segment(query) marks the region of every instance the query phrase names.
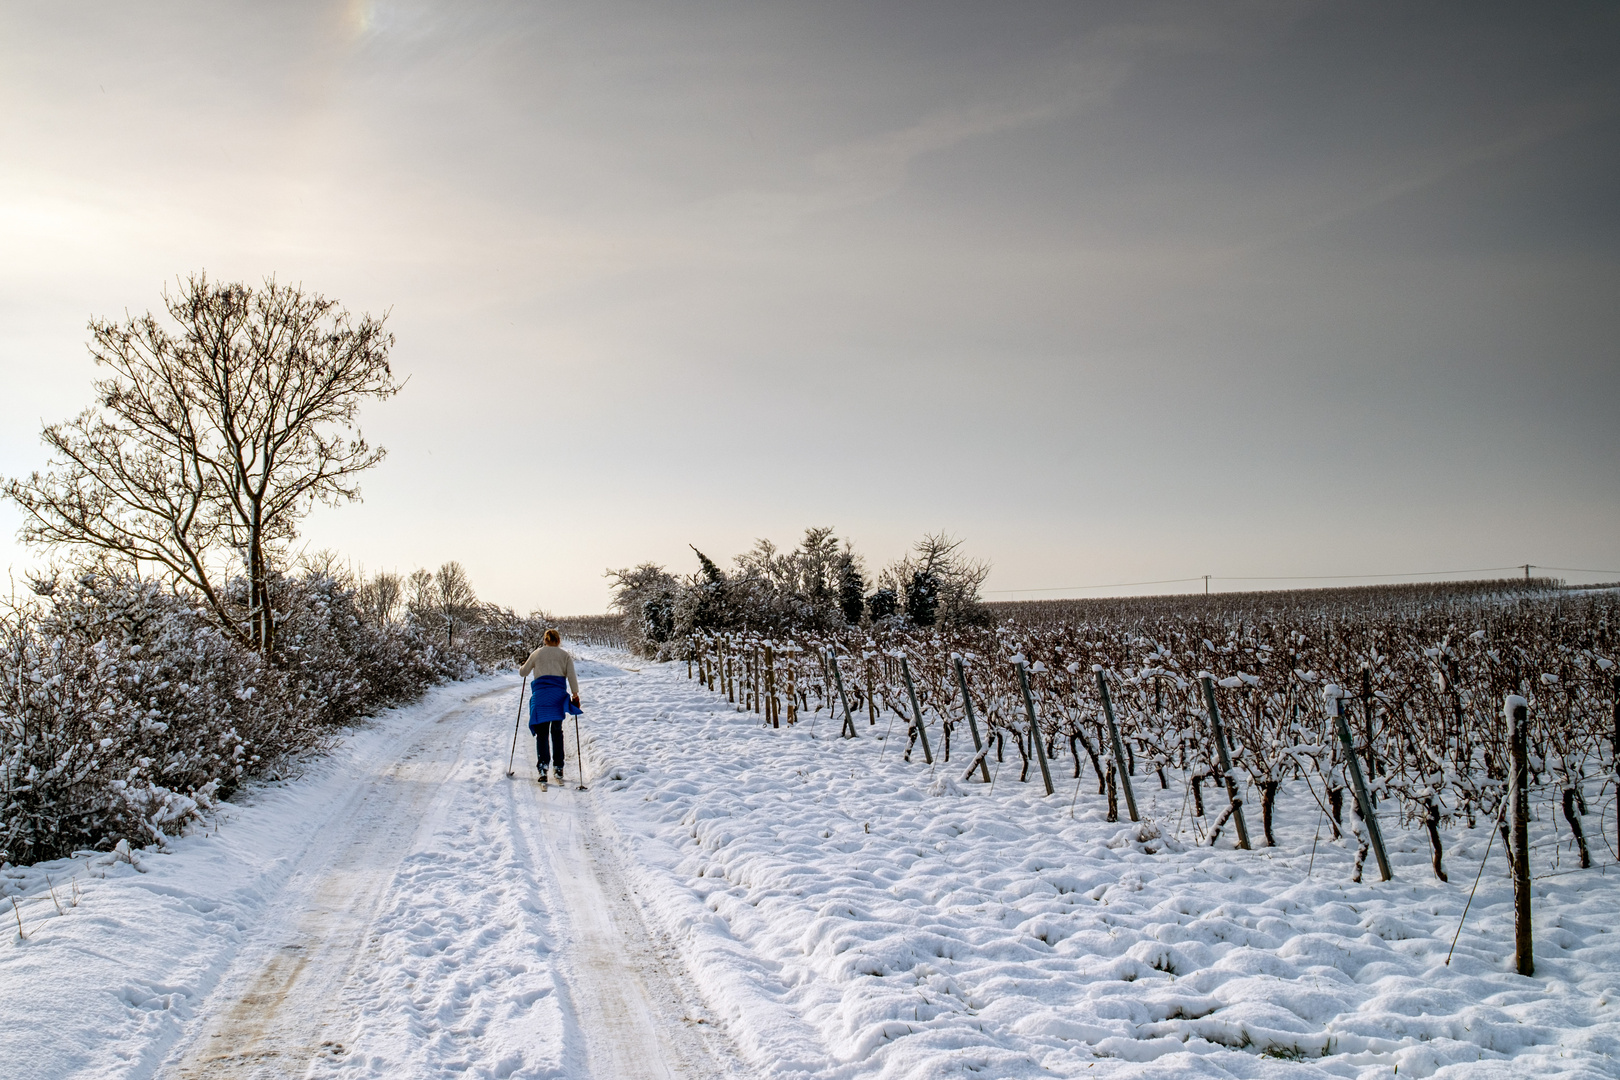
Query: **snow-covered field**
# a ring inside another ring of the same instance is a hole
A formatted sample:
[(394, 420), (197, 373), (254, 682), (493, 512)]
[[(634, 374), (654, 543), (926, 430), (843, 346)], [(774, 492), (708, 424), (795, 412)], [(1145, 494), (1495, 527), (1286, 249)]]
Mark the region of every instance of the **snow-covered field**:
[[(676, 929), (686, 958), (745, 1055), (768, 1073), (893, 1077), (1184, 1076), (1620, 1077), (1620, 874), (1592, 870), (1536, 883), (1536, 978), (1513, 973), (1511, 889), (1498, 845), (1449, 968), (1445, 962), (1487, 835), (1449, 836), (1452, 884), (1435, 882), (1421, 836), (1388, 826), (1397, 876), (1392, 883), (1350, 884), (1352, 852), (1323, 840), (1310, 858), (1319, 812), (1297, 791), (1278, 802), (1282, 831), (1276, 852), (1185, 847), (1148, 829), (1106, 823), (1089, 774), (1070, 818), (1073, 779), (1048, 799), (1007, 765), (993, 786), (959, 783), (962, 768), (902, 763), (903, 723), (889, 752), (862, 718), (859, 740), (838, 740), (835, 722), (773, 731), (684, 679), (684, 668), (648, 666), (639, 677), (602, 684), (593, 728), (604, 771), (598, 793), (635, 853), (658, 916)], [(1145, 812), (1174, 827), (1181, 793), (1167, 804), (1140, 779)]]
[(369, 722), (289, 780), (257, 787), (166, 851), (78, 859), (0, 874), (12, 929), (0, 949), (0, 1075), (37, 1078), (186, 1076), (471, 1077), (1451, 1076), (1620, 1077), (1620, 874), (1593, 869), (1537, 882), (1536, 978), (1512, 973), (1510, 888), (1496, 848), (1449, 968), (1443, 962), (1486, 841), (1486, 833), (1447, 836), (1452, 884), (1434, 882), (1420, 836), (1394, 827), (1396, 881), (1350, 885), (1351, 853), (1323, 838), (1311, 858), (1315, 804), (1285, 791), (1277, 851), (1188, 848), (1174, 839), (1180, 792), (1138, 794), (1165, 832), (1105, 822), (1089, 775), (1070, 815), (1073, 779), (1047, 800), (1006, 766), (992, 789), (899, 757), (903, 734), (885, 751), (882, 724), (842, 741), (828, 719), (773, 731), (686, 680), (684, 669), (604, 655), (584, 664), (589, 793), (533, 785), (524, 736), (515, 780), (504, 777), (516, 702), (514, 678), (443, 687), (422, 703)]

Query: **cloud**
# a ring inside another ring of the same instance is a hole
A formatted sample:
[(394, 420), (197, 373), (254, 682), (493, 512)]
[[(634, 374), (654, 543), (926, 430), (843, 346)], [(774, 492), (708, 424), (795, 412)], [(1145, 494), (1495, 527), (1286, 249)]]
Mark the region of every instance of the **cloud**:
[(1504, 162), (1555, 139), (1615, 114), (1615, 106), (1607, 101), (1588, 99), (1566, 99), (1544, 104), (1511, 117), (1487, 134), (1455, 137), (1412, 159), (1405, 159), (1353, 193), (1337, 197), (1327, 208), (1309, 214), (1267, 237), (1241, 246), (1237, 252), (1246, 253), (1280, 246), (1337, 223), (1435, 187), (1457, 175), (1483, 165)]
[(1083, 65), (1049, 85), (1038, 86), (1013, 98), (931, 113), (912, 125), (833, 148), (816, 155), (813, 165), (825, 185), (805, 200), (810, 213), (878, 200), (903, 186), (910, 166), (919, 158), (952, 149), (970, 141), (1002, 133), (1037, 127), (1073, 116), (1088, 106), (1104, 103), (1128, 72), (1128, 65), (1115, 61), (1098, 61)]

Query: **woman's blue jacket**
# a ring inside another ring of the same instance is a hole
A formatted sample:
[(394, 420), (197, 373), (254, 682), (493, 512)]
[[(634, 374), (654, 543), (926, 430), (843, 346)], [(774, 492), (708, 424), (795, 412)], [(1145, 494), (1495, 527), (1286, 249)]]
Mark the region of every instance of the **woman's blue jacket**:
[(538, 677), (531, 682), (531, 694), (529, 727), (534, 731), (541, 724), (563, 720), (566, 715), (579, 715), (583, 711), (574, 705), (569, 694), (565, 676), (546, 675)]

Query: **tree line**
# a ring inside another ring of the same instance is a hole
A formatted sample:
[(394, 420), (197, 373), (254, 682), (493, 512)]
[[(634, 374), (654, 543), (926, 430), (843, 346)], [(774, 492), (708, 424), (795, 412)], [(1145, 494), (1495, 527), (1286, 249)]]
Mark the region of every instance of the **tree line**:
[(623, 615), (627, 645), (644, 656), (664, 658), (674, 655), (696, 634), (737, 629), (778, 635), (794, 630), (822, 633), (861, 627), (891, 628), (979, 625), (988, 618), (980, 593), (991, 566), (986, 561), (969, 558), (962, 550), (963, 541), (943, 533), (925, 535), (902, 557), (872, 575), (849, 539), (840, 540), (831, 527), (810, 527), (796, 546), (784, 551), (765, 538), (735, 558), (729, 571), (693, 547), (699, 568), (687, 575), (676, 575), (655, 562), (609, 572), (613, 609)]

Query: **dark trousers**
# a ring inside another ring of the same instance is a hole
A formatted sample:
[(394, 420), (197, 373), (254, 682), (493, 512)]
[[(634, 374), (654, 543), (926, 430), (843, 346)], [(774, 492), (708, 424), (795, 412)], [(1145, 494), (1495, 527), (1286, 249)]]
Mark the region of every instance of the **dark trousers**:
[(559, 770), (564, 765), (564, 742), (563, 723), (559, 721), (550, 721), (531, 727), (535, 735), (537, 748), (537, 765), (542, 769), (553, 763)]

